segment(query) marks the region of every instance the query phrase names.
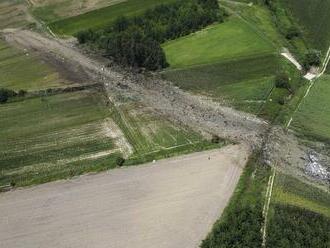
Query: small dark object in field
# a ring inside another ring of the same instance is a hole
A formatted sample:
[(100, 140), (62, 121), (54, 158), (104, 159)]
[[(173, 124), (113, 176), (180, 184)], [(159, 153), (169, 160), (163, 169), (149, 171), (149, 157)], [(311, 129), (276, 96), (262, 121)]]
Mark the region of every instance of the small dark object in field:
[(213, 135), (211, 141), (211, 142), (215, 144), (219, 144), (221, 140), (219, 136), (217, 135)]
[(120, 167), (124, 165), (125, 161), (125, 159), (121, 157), (118, 157), (116, 160), (116, 165)]

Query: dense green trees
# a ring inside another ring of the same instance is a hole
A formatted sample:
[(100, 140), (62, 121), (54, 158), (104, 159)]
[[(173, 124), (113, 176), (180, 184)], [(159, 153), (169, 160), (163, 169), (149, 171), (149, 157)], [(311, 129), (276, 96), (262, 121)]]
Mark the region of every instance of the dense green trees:
[(320, 66), (321, 62), (321, 58), (322, 56), (320, 51), (312, 49), (313, 50), (308, 51), (305, 55), (304, 62), (304, 66), (306, 70), (310, 69), (310, 67), (315, 66)]
[(272, 248), (292, 248), (311, 247), (323, 248), (330, 247), (330, 219), (324, 216), (307, 210), (292, 206), (286, 205), (275, 205), (274, 211), (274, 215), (271, 219), (268, 228), (267, 247)]
[(112, 25), (105, 29), (96, 31), (89, 30), (76, 34), (80, 43), (94, 43), (104, 50), (106, 56), (112, 58), (116, 61), (123, 64), (135, 67), (143, 67), (153, 71), (167, 66), (166, 57), (161, 47), (161, 43), (192, 33), (216, 21), (222, 21), (224, 14), (220, 9), (217, 0), (180, 0), (170, 4), (162, 4), (146, 11), (143, 15), (131, 18), (123, 17), (118, 18)]

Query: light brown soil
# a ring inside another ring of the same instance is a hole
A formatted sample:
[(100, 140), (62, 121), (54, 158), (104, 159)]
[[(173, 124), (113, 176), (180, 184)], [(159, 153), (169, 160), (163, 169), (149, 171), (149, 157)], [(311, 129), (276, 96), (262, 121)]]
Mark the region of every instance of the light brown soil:
[(117, 169), (101, 174), (84, 176), (79, 178), (67, 181), (60, 181), (39, 186), (5, 193), (0, 195), (0, 247), (13, 248), (29, 248), (42, 247), (55, 248), (62, 247), (125, 248), (129, 247), (140, 248), (168, 248), (197, 247), (210, 230), (213, 224), (219, 217), (233, 192), (248, 157), (249, 149), (243, 145), (236, 145), (217, 150), (204, 152), (161, 161), (143, 166)]

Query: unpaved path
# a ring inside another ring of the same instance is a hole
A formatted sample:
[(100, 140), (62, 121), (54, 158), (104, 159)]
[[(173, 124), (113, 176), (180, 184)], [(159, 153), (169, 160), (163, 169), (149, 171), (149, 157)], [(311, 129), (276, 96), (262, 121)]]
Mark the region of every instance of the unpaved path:
[(116, 70), (118, 68), (108, 68), (104, 66), (105, 63), (87, 56), (80, 51), (71, 44), (65, 41), (44, 36), (37, 33), (25, 30), (6, 30), (4, 34), (8, 42), (39, 52), (44, 57), (52, 58), (68, 70), (69, 67), (73, 74), (84, 75), (88, 75), (88, 81), (93, 82), (103, 82), (112, 102), (119, 98), (134, 99), (153, 109), (155, 113), (160, 114), (174, 121), (188, 125), (195, 130), (205, 133), (213, 133), (236, 142), (242, 142), (250, 145), (253, 149), (262, 143), (262, 135), (268, 127), (267, 123), (257, 118), (253, 115), (231, 109), (223, 106), (210, 100), (201, 98), (182, 91), (171, 84), (156, 77), (146, 76), (139, 74), (134, 74)]
[(291, 53), (287, 48), (284, 48), (282, 52), (281, 51), (281, 55), (291, 62), (300, 72), (303, 68), (300, 64)]
[(95, 175), (89, 175), (67, 181), (61, 181), (0, 194), (0, 247), (13, 248), (34, 248), (38, 247), (57, 248), (61, 247), (80, 248), (86, 247), (101, 248), (180, 248), (184, 247), (191, 248), (197, 247), (211, 229), (212, 225), (216, 221), (232, 195), (248, 156), (249, 149), (241, 145), (231, 145), (218, 150), (204, 152), (161, 161), (143, 166), (118, 169)]

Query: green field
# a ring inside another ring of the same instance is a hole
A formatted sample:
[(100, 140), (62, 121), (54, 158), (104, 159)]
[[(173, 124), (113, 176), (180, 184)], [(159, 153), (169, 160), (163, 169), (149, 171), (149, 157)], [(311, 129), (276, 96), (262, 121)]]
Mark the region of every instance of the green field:
[(80, 31), (88, 29), (98, 29), (106, 27), (112, 23), (115, 19), (121, 16), (135, 16), (142, 13), (147, 9), (155, 6), (159, 4), (164, 3), (173, 2), (174, 0), (130, 0), (111, 6), (92, 11), (78, 16), (68, 18), (54, 22), (49, 24), (50, 28), (55, 32), (61, 35), (73, 35)]
[(267, 243), (266, 247), (316, 247), (325, 248), (330, 246), (330, 238), (329, 234), (330, 230), (330, 193), (307, 184), (291, 176), (278, 172), (275, 179), (269, 216), (267, 238)]
[(287, 204), (302, 208), (307, 209), (314, 212), (328, 216), (330, 219), (330, 194), (324, 191), (302, 182), (290, 176), (279, 173), (277, 174), (274, 186), (273, 197), (273, 202), (280, 204)]
[(280, 0), (284, 7), (290, 10), (290, 11), (297, 20), (300, 25), (304, 31), (308, 40), (309, 40), (310, 46), (323, 51), (325, 53), (330, 45), (330, 0)]
[(16, 90), (20, 90), (21, 89), (31, 91), (40, 90), (54, 87), (58, 87), (64, 84), (62, 83), (68, 84), (67, 81), (62, 79), (56, 71), (49, 67), (46, 63), (39, 59), (36, 55), (13, 48), (8, 45), (0, 39), (0, 87)]
[(256, 113), (268, 96), (273, 86), (273, 77), (279, 69), (279, 62), (276, 56), (270, 54), (266, 55), (215, 63), (211, 64), (180, 69), (163, 71), (162, 76), (166, 79), (176, 83), (182, 89), (206, 95), (223, 102), (224, 104), (234, 106), (243, 110)]
[(177, 68), (195, 65), (214, 63), (219, 61), (230, 60), (234, 58), (241, 58), (265, 54), (274, 53), (276, 50), (273, 45), (258, 32), (253, 29), (246, 23), (237, 17), (232, 17), (223, 23), (222, 23), (211, 26), (203, 30), (176, 40), (167, 42), (163, 46), (166, 56), (171, 68)]
[(57, 21), (66, 18), (79, 15), (87, 12), (117, 4), (128, 0), (83, 0), (85, 1), (77, 0), (43, 0), (41, 1), (33, 1), (33, 6), (31, 6), (32, 14), (37, 18), (47, 23)]
[[(70, 177), (92, 171), (98, 171), (115, 167), (117, 156), (128, 156), (125, 165), (131, 165), (171, 156), (205, 149), (221, 147), (224, 143), (214, 144), (203, 139), (200, 135), (171, 123), (151, 113), (135, 104), (123, 104), (118, 107), (105, 105), (104, 96), (101, 92), (85, 90), (71, 93), (64, 93), (56, 95), (23, 99), (0, 105), (0, 186), (13, 183), (19, 186), (41, 183), (53, 180)], [(127, 154), (127, 147), (132, 147), (132, 152)]]
[(14, 181), (20, 185), (29, 184), (39, 180), (46, 181), (50, 178), (60, 173), (68, 173), (69, 170), (76, 171), (86, 162), (89, 163), (92, 159), (87, 157), (94, 155), (97, 157), (99, 152), (108, 152), (114, 149), (114, 145), (111, 138), (107, 137), (104, 127), (107, 123), (104, 119), (109, 116), (109, 112), (100, 101), (102, 94), (85, 91), (83, 92), (68, 93), (46, 97), (38, 97), (21, 101), (0, 105), (0, 136), (2, 137), (0, 141), (0, 166), (1, 170), (0, 179), (0, 184), (5, 184)]
[(330, 142), (330, 103), (329, 99), (330, 89), (330, 75), (325, 75), (316, 81), (308, 96), (303, 101), (300, 107), (296, 113), (293, 117), (293, 121), (292, 125), (294, 129), (307, 136), (318, 139)]

